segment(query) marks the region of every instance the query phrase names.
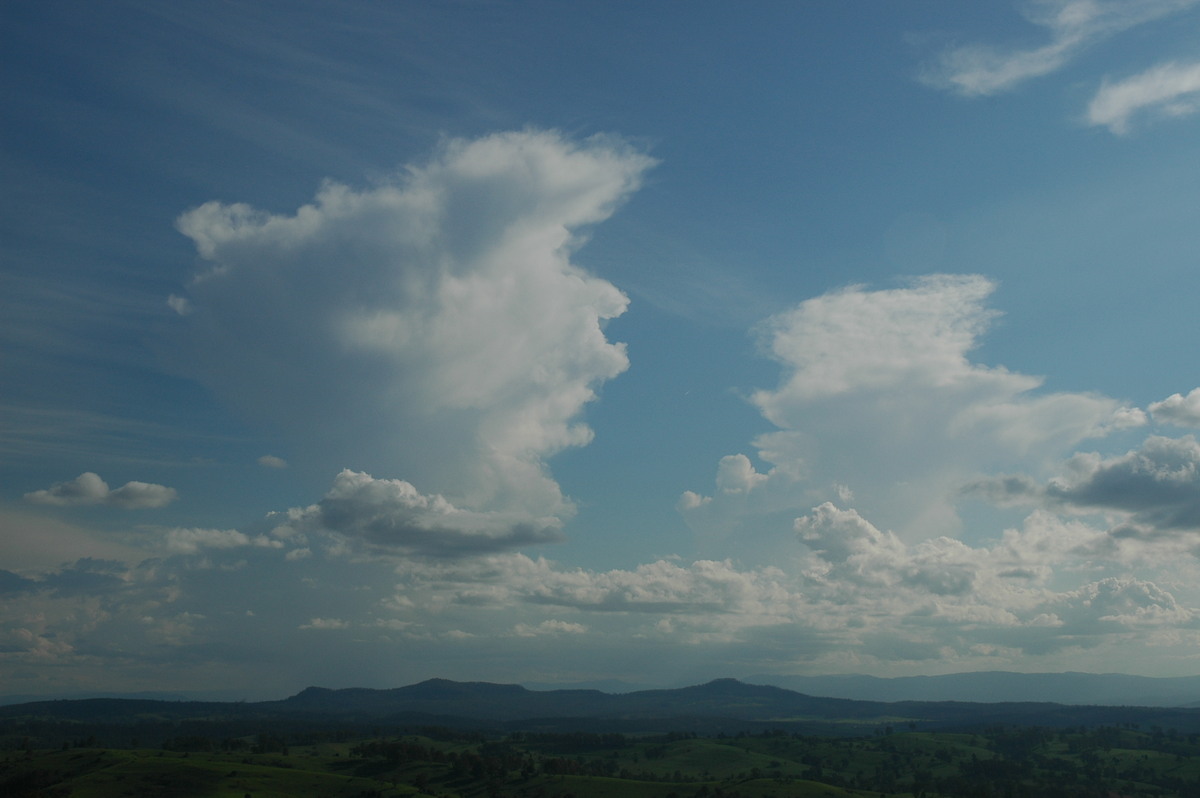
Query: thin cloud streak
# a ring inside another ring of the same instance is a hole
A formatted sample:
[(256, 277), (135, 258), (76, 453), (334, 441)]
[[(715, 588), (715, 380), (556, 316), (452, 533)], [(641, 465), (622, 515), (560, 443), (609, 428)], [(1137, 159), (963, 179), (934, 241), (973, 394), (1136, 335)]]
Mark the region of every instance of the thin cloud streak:
[(1088, 105), (1087, 120), (1090, 125), (1107, 127), (1113, 134), (1120, 136), (1130, 133), (1132, 118), (1139, 115), (1172, 118), (1192, 115), (1200, 109), (1200, 62), (1186, 63), (1171, 63), (1160, 65), (1134, 76), (1115, 82), (1105, 81)]
[(988, 96), (1008, 91), (1029, 80), (1049, 74), (1065, 66), (1089, 47), (1132, 28), (1179, 12), (1195, 4), (1196, 0), (1042, 0), (1024, 5), (1023, 14), (1029, 22), (1046, 30), (1051, 41), (1033, 49), (976, 44), (953, 48), (942, 53), (937, 64), (924, 72), (920, 78), (929, 85), (969, 97)]

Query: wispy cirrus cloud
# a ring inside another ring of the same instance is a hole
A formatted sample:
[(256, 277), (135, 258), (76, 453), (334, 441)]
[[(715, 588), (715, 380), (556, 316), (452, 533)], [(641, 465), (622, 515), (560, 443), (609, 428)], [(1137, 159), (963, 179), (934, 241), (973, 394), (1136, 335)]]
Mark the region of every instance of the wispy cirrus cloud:
[(1086, 117), (1089, 124), (1106, 127), (1117, 136), (1129, 133), (1132, 118), (1138, 116), (1179, 117), (1193, 114), (1200, 110), (1200, 62), (1182, 63), (1172, 62), (1157, 66), (1128, 78), (1113, 82), (1105, 81), (1089, 104)]
[(1196, 0), (1038, 0), (1024, 5), (1022, 12), (1028, 21), (1047, 32), (1049, 40), (1040, 46), (1027, 47), (974, 44), (955, 47), (942, 53), (934, 65), (926, 69), (921, 78), (926, 84), (965, 96), (987, 96), (1007, 91), (1028, 80), (1048, 74), (1063, 67), (1089, 47), (1131, 28), (1175, 13), (1195, 4)]

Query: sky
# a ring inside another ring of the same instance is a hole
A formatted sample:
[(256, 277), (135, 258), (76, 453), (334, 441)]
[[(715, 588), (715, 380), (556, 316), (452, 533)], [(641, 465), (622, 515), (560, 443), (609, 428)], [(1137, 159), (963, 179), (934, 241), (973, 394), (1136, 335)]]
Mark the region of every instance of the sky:
[(1193, 0), (726, 2), (145, 1), (8, 0), (0, 12), (0, 695), (155, 690), (276, 699), (310, 686), (394, 687), (432, 678), (552, 685), (683, 686), (722, 677), (849, 673), (895, 676), (990, 670), (1200, 674), (1200, 388), (1195, 297), (1200, 295), (1200, 2)]

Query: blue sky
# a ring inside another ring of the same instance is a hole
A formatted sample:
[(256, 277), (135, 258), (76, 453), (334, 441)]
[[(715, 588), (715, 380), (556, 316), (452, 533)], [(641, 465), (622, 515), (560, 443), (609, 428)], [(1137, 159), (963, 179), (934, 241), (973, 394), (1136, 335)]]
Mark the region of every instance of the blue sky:
[(0, 203), (0, 683), (7, 694), (166, 688), (275, 698), (309, 685), (389, 687), (431, 677), (550, 684), (678, 685), (721, 676), (855, 672), (885, 676), (988, 670), (1200, 673), (1200, 374), (1195, 353), (1200, 4), (1187, 0), (1046, 0), (1022, 3), (501, 3), (6, 2), (0, 10)]

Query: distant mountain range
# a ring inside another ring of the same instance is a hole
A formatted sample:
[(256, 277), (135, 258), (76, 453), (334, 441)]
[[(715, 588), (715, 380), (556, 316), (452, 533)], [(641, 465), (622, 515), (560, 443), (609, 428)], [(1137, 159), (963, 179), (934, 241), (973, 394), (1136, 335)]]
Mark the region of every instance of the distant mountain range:
[(234, 723), (260, 722), (429, 725), (518, 730), (620, 732), (653, 731), (694, 731), (701, 734), (774, 728), (820, 734), (861, 734), (895, 724), (936, 729), (1008, 725), (1057, 727), (1135, 724), (1200, 732), (1200, 709), (1153, 707), (1076, 706), (1047, 702), (868, 701), (834, 697), (818, 697), (771, 685), (752, 685), (728, 678), (690, 687), (614, 694), (582, 689), (533, 691), (519, 685), (434, 679), (404, 687), (381, 690), (363, 688), (335, 689), (311, 687), (284, 700), (257, 702), (203, 702), (136, 699), (96, 699), (45, 701), (0, 707), (0, 722), (29, 720), (111, 724)]
[[(1123, 674), (1068, 673), (1025, 673), (989, 671), (942, 675), (885, 678), (862, 675), (834, 675), (802, 676), (759, 674), (743, 678), (747, 684), (775, 686), (813, 696), (884, 702), (913, 701), (957, 701), (987, 703), (1010, 702), (1051, 702), (1074, 705), (1169, 707), (1200, 707), (1200, 676), (1176, 677), (1148, 677)], [(29, 694), (0, 696), (0, 706), (50, 700), (104, 698), (122, 698), (173, 701), (233, 701), (254, 699), (236, 691), (121, 692), (84, 692), (50, 696)], [(622, 694), (654, 691), (650, 686), (611, 680), (567, 684), (525, 683), (524, 687), (533, 692), (573, 692), (584, 691)]]
[(757, 684), (769, 684), (814, 695), (875, 701), (963, 701), (991, 703), (1020, 701), (1049, 702), (1076, 705), (1191, 707), (1200, 706), (1200, 676), (1157, 678), (1120, 674), (1068, 673), (1021, 673), (992, 671), (930, 676), (883, 678), (859, 675), (795, 676), (759, 675), (748, 677), (746, 681)]

